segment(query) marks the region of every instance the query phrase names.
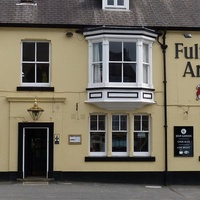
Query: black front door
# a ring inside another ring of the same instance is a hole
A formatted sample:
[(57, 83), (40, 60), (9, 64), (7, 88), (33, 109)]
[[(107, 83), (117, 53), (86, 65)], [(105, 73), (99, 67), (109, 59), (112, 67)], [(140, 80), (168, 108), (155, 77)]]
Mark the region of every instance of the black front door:
[(18, 178), (25, 178), (31, 176), (37, 176), (42, 177), (49, 178), (53, 177), (53, 148), (54, 134), (53, 136), (54, 124), (52, 123), (41, 123), (33, 122), (35, 123), (20, 122), (18, 128), (18, 133), (19, 131), (18, 138)]
[(24, 150), (24, 161), (25, 177), (37, 176), (42, 177), (46, 177), (47, 173), (47, 159), (48, 147), (47, 143), (48, 133), (48, 129), (46, 128), (25, 128)]

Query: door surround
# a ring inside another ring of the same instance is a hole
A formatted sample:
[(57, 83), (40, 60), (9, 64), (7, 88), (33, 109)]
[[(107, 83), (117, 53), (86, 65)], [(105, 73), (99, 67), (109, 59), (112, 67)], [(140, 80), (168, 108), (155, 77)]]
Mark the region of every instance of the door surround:
[(47, 155), (47, 171), (46, 178), (51, 178), (51, 176), (53, 173), (53, 133), (54, 123), (36, 123), (38, 122), (30, 123), (21, 123), (21, 121), (18, 125), (18, 178), (25, 178), (25, 169), (24, 171), (25, 164), (25, 160), (24, 154), (25, 146), (24, 142), (25, 140), (24, 135), (25, 137), (25, 130), (28, 129), (44, 129), (46, 128), (48, 132), (47, 135), (48, 144), (47, 151), (48, 152)]

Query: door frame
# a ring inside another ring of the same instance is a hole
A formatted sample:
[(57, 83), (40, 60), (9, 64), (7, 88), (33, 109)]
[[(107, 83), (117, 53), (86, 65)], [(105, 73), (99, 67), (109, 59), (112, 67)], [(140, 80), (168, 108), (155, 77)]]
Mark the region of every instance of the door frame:
[(21, 121), (18, 125), (18, 178), (25, 178), (25, 137), (25, 130), (28, 129), (47, 129), (47, 169), (46, 178), (50, 178), (52, 176), (53, 172), (53, 133), (54, 123), (21, 123)]

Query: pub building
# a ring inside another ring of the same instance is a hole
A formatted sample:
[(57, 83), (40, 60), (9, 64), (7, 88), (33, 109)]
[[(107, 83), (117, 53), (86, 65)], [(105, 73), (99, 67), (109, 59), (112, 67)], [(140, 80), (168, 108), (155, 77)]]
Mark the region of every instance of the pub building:
[(157, 0), (153, 1), (141, 0), (68, 0), (56, 2), (55, 0), (0, 0), (0, 105), (1, 109), (0, 122), (0, 180), (57, 180), (107, 182), (168, 185), (173, 184), (200, 184), (200, 59), (200, 0), (193, 1), (189, 0)]

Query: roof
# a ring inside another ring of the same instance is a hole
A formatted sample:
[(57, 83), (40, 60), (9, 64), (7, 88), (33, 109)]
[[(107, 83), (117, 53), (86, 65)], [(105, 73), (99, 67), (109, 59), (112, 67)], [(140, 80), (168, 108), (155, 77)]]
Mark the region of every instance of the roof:
[(34, 4), (19, 4), (21, 0), (0, 0), (0, 26), (33, 26), (56, 27), (75, 27), (98, 26), (108, 25), (109, 26), (146, 27), (173, 28), (171, 29), (187, 28), (200, 29), (200, 0), (130, 0), (130, 11), (102, 10), (102, 0), (34, 0)]

